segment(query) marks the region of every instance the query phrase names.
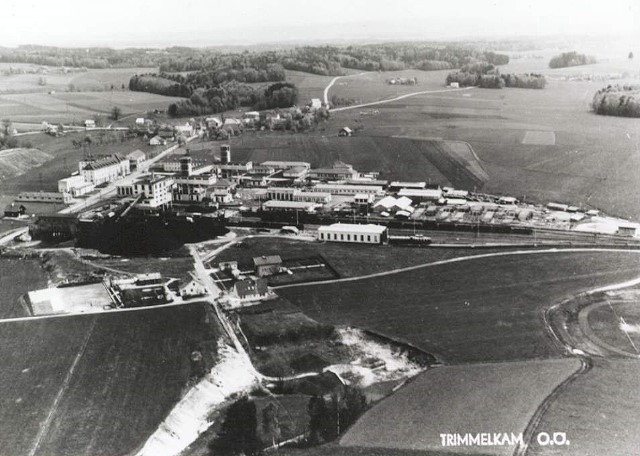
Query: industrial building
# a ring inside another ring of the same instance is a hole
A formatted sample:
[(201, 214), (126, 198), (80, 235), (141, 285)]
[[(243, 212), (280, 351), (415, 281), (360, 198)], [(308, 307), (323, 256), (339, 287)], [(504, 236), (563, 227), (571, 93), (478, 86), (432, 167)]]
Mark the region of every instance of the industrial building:
[(362, 194), (383, 195), (384, 193), (382, 186), (360, 185), (352, 185), (330, 184), (317, 184), (313, 189), (313, 191), (327, 193), (334, 195), (353, 196), (357, 194)]
[(321, 226), (318, 230), (318, 239), (322, 241), (328, 241), (354, 243), (380, 244), (386, 242), (388, 237), (387, 232), (387, 227), (379, 225), (369, 224), (348, 224), (338, 223), (327, 226)]
[(84, 160), (79, 162), (79, 171), (85, 182), (93, 184), (97, 186), (101, 184), (115, 181), (129, 174), (130, 172), (130, 160), (119, 154), (115, 154), (110, 156), (94, 160)]
[(315, 179), (331, 181), (338, 180), (354, 179), (358, 177), (359, 173), (355, 170), (354, 170), (352, 165), (340, 162), (336, 162), (332, 168), (321, 168), (309, 170), (308, 175), (310, 178)]
[(297, 188), (285, 187), (268, 187), (266, 195), (268, 200), (290, 201), (309, 202), (325, 204), (331, 202), (331, 194), (326, 192), (304, 192)]
[(291, 212), (300, 211), (312, 213), (322, 205), (310, 202), (292, 201), (287, 201), (269, 200), (262, 204), (262, 210), (267, 212), (278, 211)]
[(131, 196), (136, 197), (140, 197), (140, 201), (137, 203), (137, 207), (144, 209), (155, 209), (164, 208), (172, 204), (172, 191), (174, 184), (174, 180), (172, 176), (152, 173), (152, 174), (131, 183), (117, 185), (117, 195), (121, 197)]

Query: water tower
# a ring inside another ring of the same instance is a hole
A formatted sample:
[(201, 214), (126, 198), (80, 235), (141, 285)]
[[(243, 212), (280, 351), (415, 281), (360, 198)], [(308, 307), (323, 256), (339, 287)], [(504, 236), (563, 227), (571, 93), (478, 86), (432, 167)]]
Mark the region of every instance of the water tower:
[(231, 156), (230, 145), (225, 144), (220, 146), (221, 152), (220, 160), (222, 164), (227, 164), (231, 162)]

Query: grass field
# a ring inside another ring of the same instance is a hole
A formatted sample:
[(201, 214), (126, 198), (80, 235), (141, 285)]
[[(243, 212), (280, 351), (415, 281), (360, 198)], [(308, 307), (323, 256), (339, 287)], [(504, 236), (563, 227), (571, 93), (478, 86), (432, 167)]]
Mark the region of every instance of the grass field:
[[(339, 441), (342, 446), (389, 448), (416, 450), (447, 450), (441, 445), (440, 433), (468, 433), (495, 432), (519, 434), (523, 432), (539, 405), (556, 387), (579, 368), (580, 362), (575, 359), (552, 360), (488, 364), (457, 365), (430, 369), (394, 395), (378, 404), (357, 421)], [(512, 454), (515, 448), (511, 445), (486, 447), (476, 446), (453, 449), (470, 454), (485, 453), (490, 448), (492, 454), (501, 455)]]
[(595, 358), (593, 369), (580, 376), (563, 391), (543, 416), (535, 432), (566, 432), (571, 445), (560, 447), (533, 445), (529, 448), (528, 455), (597, 456), (601, 455), (624, 456), (635, 454), (640, 446), (640, 436), (637, 431), (640, 427), (640, 362), (636, 360), (606, 360)]
[(22, 174), (31, 168), (39, 166), (53, 158), (51, 154), (35, 149), (15, 148), (17, 149), (8, 149), (0, 151), (0, 181), (14, 176)]
[(55, 123), (61, 122), (68, 123), (80, 123), (87, 119), (92, 119), (95, 114), (108, 116), (115, 105), (121, 109), (123, 116), (155, 109), (165, 110), (169, 104), (179, 99), (177, 98), (141, 92), (115, 90), (113, 91), (82, 92), (29, 93), (0, 94), (0, 117), (8, 118), (17, 123), (34, 123), (39, 124), (44, 121)]
[[(87, 91), (109, 89), (112, 83), (118, 90), (123, 83), (128, 88), (129, 79), (135, 74), (157, 72), (156, 68), (95, 69), (90, 69), (86, 71), (78, 71), (74, 70), (64, 73), (61, 68), (38, 65), (8, 63), (0, 63), (0, 73), (9, 68), (21, 68), (27, 71), (42, 69), (46, 69), (48, 73), (32, 73), (5, 75), (0, 75), (0, 93), (19, 93), (61, 91), (69, 90), (69, 84), (73, 84), (75, 90)], [(46, 85), (39, 85), (40, 78), (46, 79)]]
[(334, 76), (326, 76), (318, 75), (296, 71), (285, 70), (286, 78), (287, 82), (294, 83), (297, 87), (299, 91), (299, 99), (301, 104), (309, 104), (312, 98), (316, 98), (323, 99), (324, 88), (330, 83)]
[[(359, 116), (359, 109), (333, 113), (332, 118), (324, 127), (332, 132), (344, 125), (364, 127), (357, 135), (374, 137), (377, 142), (379, 136), (403, 136), (467, 141), (473, 148), (490, 177), (483, 190), (547, 202), (551, 200), (575, 203), (584, 203), (623, 216), (640, 218), (640, 198), (638, 172), (640, 165), (640, 124), (635, 119), (600, 116), (591, 113), (589, 105), (595, 92), (609, 83), (617, 83), (621, 80), (585, 82), (555, 80), (550, 80), (545, 90), (509, 89), (478, 89), (421, 95), (375, 106), (379, 115)], [(342, 89), (341, 95), (358, 94), (363, 90), (355, 83)], [(607, 67), (614, 71), (618, 65), (597, 64), (602, 73)], [(590, 70), (586, 66), (562, 70), (574, 72)], [(372, 97), (377, 93), (383, 99), (386, 92), (377, 92), (371, 87)], [(545, 67), (548, 61), (536, 63)], [(363, 87), (371, 86), (363, 80)]]
[(542, 319), (542, 310), (580, 291), (638, 277), (639, 258), (636, 252), (615, 253), (593, 252), (559, 252), (505, 256), (463, 261), (362, 280), (324, 285), (311, 285), (280, 289), (278, 293), (290, 300), (313, 319), (335, 325), (346, 324), (377, 331), (391, 337), (407, 341), (448, 362), (469, 362), (519, 360), (558, 356), (562, 352), (546, 333)]
[(314, 167), (323, 166), (331, 166), (337, 159), (351, 164), (359, 171), (381, 171), (384, 178), (395, 180), (423, 180), (442, 185), (453, 185), (460, 188), (482, 187), (486, 176), (475, 158), (468, 154), (460, 153), (460, 143), (453, 144), (438, 140), (422, 140), (406, 138), (375, 137), (365, 136), (346, 138), (337, 137), (338, 127), (327, 136), (274, 134), (242, 137), (230, 141), (234, 160), (251, 160), (257, 163), (268, 160), (294, 160), (310, 162)]
[(79, 316), (33, 321), (2, 323), (0, 354), (1, 371), (0, 392), (3, 401), (0, 410), (0, 433), (3, 437), (3, 454), (27, 454), (37, 445), (35, 454), (111, 455), (133, 453), (155, 429), (180, 397), (189, 376), (189, 355), (195, 347), (206, 342), (212, 347), (219, 334), (205, 320), (205, 306), (199, 303), (188, 306), (92, 316)]
[(47, 274), (43, 269), (39, 260), (34, 259), (0, 258), (0, 318), (10, 318), (14, 316), (23, 316), (21, 312), (16, 312), (16, 305), (18, 298), (29, 291), (47, 286)]
[(223, 251), (211, 261), (212, 265), (226, 261), (237, 261), (241, 264), (251, 264), (253, 257), (265, 255), (279, 255), (283, 258), (297, 258), (305, 256), (323, 256), (341, 277), (351, 277), (374, 273), (392, 269), (410, 266), (478, 253), (486, 253), (497, 250), (484, 249), (480, 252), (473, 249), (437, 249), (399, 248), (387, 246), (376, 246), (366, 245), (311, 242), (279, 237), (257, 237), (243, 240), (243, 246), (230, 248)]

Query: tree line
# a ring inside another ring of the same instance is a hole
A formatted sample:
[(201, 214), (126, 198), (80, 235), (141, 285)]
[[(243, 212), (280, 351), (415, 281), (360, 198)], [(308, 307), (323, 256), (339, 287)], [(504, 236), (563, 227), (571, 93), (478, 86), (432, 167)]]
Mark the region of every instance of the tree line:
[(547, 81), (544, 75), (532, 73), (520, 74), (510, 74), (512, 73), (501, 74), (497, 68), (492, 64), (485, 62), (481, 62), (470, 65), (465, 65), (460, 71), (454, 72), (448, 74), (445, 81), (447, 85), (454, 83), (458, 83), (460, 87), (466, 87), (475, 86), (483, 88), (493, 88), (500, 89), (504, 87), (524, 88), (533, 89), (543, 89), (546, 85)]
[(610, 85), (605, 88), (598, 90), (594, 95), (591, 105), (592, 109), (596, 114), (603, 115), (627, 117), (640, 117), (640, 99), (635, 97), (640, 96), (640, 85)]
[[(243, 396), (229, 406), (217, 435), (208, 445), (211, 454), (226, 456), (242, 455), (255, 456), (265, 453), (263, 448), (280, 444), (284, 432), (291, 432), (289, 420), (280, 421), (280, 406), (274, 402), (269, 403), (259, 413), (255, 402), (247, 396)], [(363, 393), (355, 387), (345, 386), (340, 394), (334, 393), (329, 400), (317, 395), (311, 397), (307, 407), (308, 420), (309, 424), (304, 445), (315, 445), (334, 440), (354, 423), (367, 409), (369, 405)]]
[(596, 59), (592, 56), (588, 56), (584, 54), (578, 54), (575, 50), (570, 52), (562, 53), (559, 55), (553, 57), (549, 62), (549, 68), (560, 68), (583, 65), (592, 64), (596, 63)]

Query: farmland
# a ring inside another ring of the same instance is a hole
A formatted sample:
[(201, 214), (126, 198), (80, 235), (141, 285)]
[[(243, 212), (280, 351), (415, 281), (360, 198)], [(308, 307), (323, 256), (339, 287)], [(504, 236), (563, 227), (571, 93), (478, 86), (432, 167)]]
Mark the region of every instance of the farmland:
[(566, 432), (571, 445), (559, 447), (532, 445), (527, 454), (533, 455), (596, 456), (600, 455), (621, 456), (635, 454), (640, 444), (640, 439), (637, 431), (640, 427), (640, 362), (636, 360), (608, 360), (596, 358), (592, 369), (580, 376), (573, 382), (567, 386), (543, 416), (535, 431), (551, 432), (556, 431)]
[[(343, 125), (363, 127), (356, 135), (370, 137), (386, 149), (391, 147), (389, 136), (399, 136), (467, 141), (473, 148), (490, 177), (482, 189), (489, 192), (508, 194), (542, 202), (553, 200), (564, 202), (585, 203), (621, 216), (640, 218), (640, 195), (636, 170), (640, 164), (640, 123), (633, 119), (598, 116), (592, 113), (589, 106), (594, 93), (607, 84), (606, 78), (599, 81), (561, 81), (560, 71), (605, 73), (614, 71), (619, 65), (602, 63), (593, 68), (589, 66), (551, 70), (556, 75), (543, 90), (509, 89), (475, 89), (421, 95), (371, 107), (379, 112), (375, 115), (359, 115), (359, 109), (333, 113), (332, 119), (325, 126), (327, 131), (335, 132)], [(330, 93), (367, 99), (385, 98), (390, 87), (382, 82), (367, 81), (364, 76), (351, 76), (354, 84), (332, 88)], [(529, 71), (543, 70), (548, 60), (538, 60)], [(399, 142), (394, 149), (404, 150)], [(366, 97), (361, 92), (366, 89), (370, 95)], [(414, 85), (413, 91), (425, 90)], [(437, 72), (430, 72), (425, 81)], [(445, 79), (442, 75), (440, 89)], [(512, 65), (524, 65), (522, 61)]]
[(471, 362), (520, 360), (559, 356), (562, 352), (547, 334), (540, 313), (554, 303), (585, 289), (635, 278), (638, 274), (638, 254), (634, 252), (556, 252), (547, 253), (529, 252), (525, 254), (463, 260), (379, 277), (326, 285), (309, 285), (278, 290), (280, 294), (289, 299), (311, 317), (321, 322), (337, 325), (352, 325), (376, 331), (396, 339), (407, 341), (447, 362)]
[(388, 246), (374, 246), (353, 244), (347, 245), (342, 245), (335, 243), (321, 243), (271, 237), (255, 237), (242, 240), (243, 246), (224, 250), (211, 261), (214, 265), (220, 262), (229, 261), (237, 261), (241, 264), (252, 264), (252, 257), (267, 255), (281, 255), (283, 259), (316, 256), (320, 255), (326, 259), (331, 266), (342, 277), (352, 277), (437, 261), (468, 255), (491, 252), (493, 250), (483, 249), (481, 253), (473, 249), (434, 249), (396, 248)]
[(179, 99), (174, 97), (168, 97), (147, 93), (116, 90), (112, 91), (84, 92), (28, 93), (8, 94), (0, 95), (0, 117), (9, 118), (16, 123), (32, 123), (39, 124), (44, 121), (52, 123), (80, 123), (87, 119), (91, 119), (96, 115), (108, 115), (115, 106), (120, 108), (124, 116), (156, 109), (165, 110), (169, 104)]
[(0, 257), (0, 291), (0, 318), (9, 318), (17, 315), (22, 316), (22, 312), (16, 312), (16, 304), (19, 297), (31, 290), (46, 287), (47, 283), (47, 275), (42, 268), (39, 260), (35, 259), (28, 259), (8, 258)]
[[(416, 450), (443, 450), (440, 433), (469, 433), (494, 432), (519, 434), (523, 432), (541, 401), (552, 392), (555, 387), (579, 369), (580, 362), (574, 359), (551, 360), (490, 364), (457, 365), (430, 369), (407, 386), (366, 413), (339, 441), (342, 446), (389, 448)], [(498, 455), (514, 454), (514, 445), (491, 446), (491, 453)], [(484, 453), (489, 449), (480, 445), (463, 448), (466, 454)]]
[(180, 397), (190, 374), (189, 355), (197, 346), (211, 356), (219, 333), (206, 322), (204, 304), (193, 304), (189, 306), (131, 312), (2, 323), (0, 361), (3, 366), (0, 387), (3, 405), (0, 409), (0, 433), (3, 437), (3, 452), (10, 454), (40, 454), (107, 455), (132, 453), (155, 429)]
[[(71, 69), (65, 72), (62, 68), (37, 65), (9, 63), (0, 63), (0, 73), (10, 68), (19, 69), (25, 73), (17, 74), (4, 74), (0, 75), (0, 93), (19, 93), (61, 91), (66, 91), (73, 85), (74, 90), (83, 91), (106, 90), (113, 84), (117, 90), (124, 84), (128, 87), (129, 79), (135, 74), (155, 72), (156, 68), (94, 69), (87, 70)], [(46, 81), (45, 85), (41, 85), (41, 77)]]
[(460, 152), (460, 146), (440, 140), (424, 140), (405, 138), (373, 137), (368, 136), (345, 138), (310, 135), (274, 135), (264, 136), (252, 136), (231, 141), (234, 160), (251, 160), (258, 162), (269, 160), (293, 160), (310, 162), (314, 166), (331, 166), (335, 161), (340, 160), (351, 164), (359, 171), (380, 171), (385, 179), (423, 180), (444, 185), (453, 185), (459, 188), (482, 188), (486, 175), (474, 157)]

